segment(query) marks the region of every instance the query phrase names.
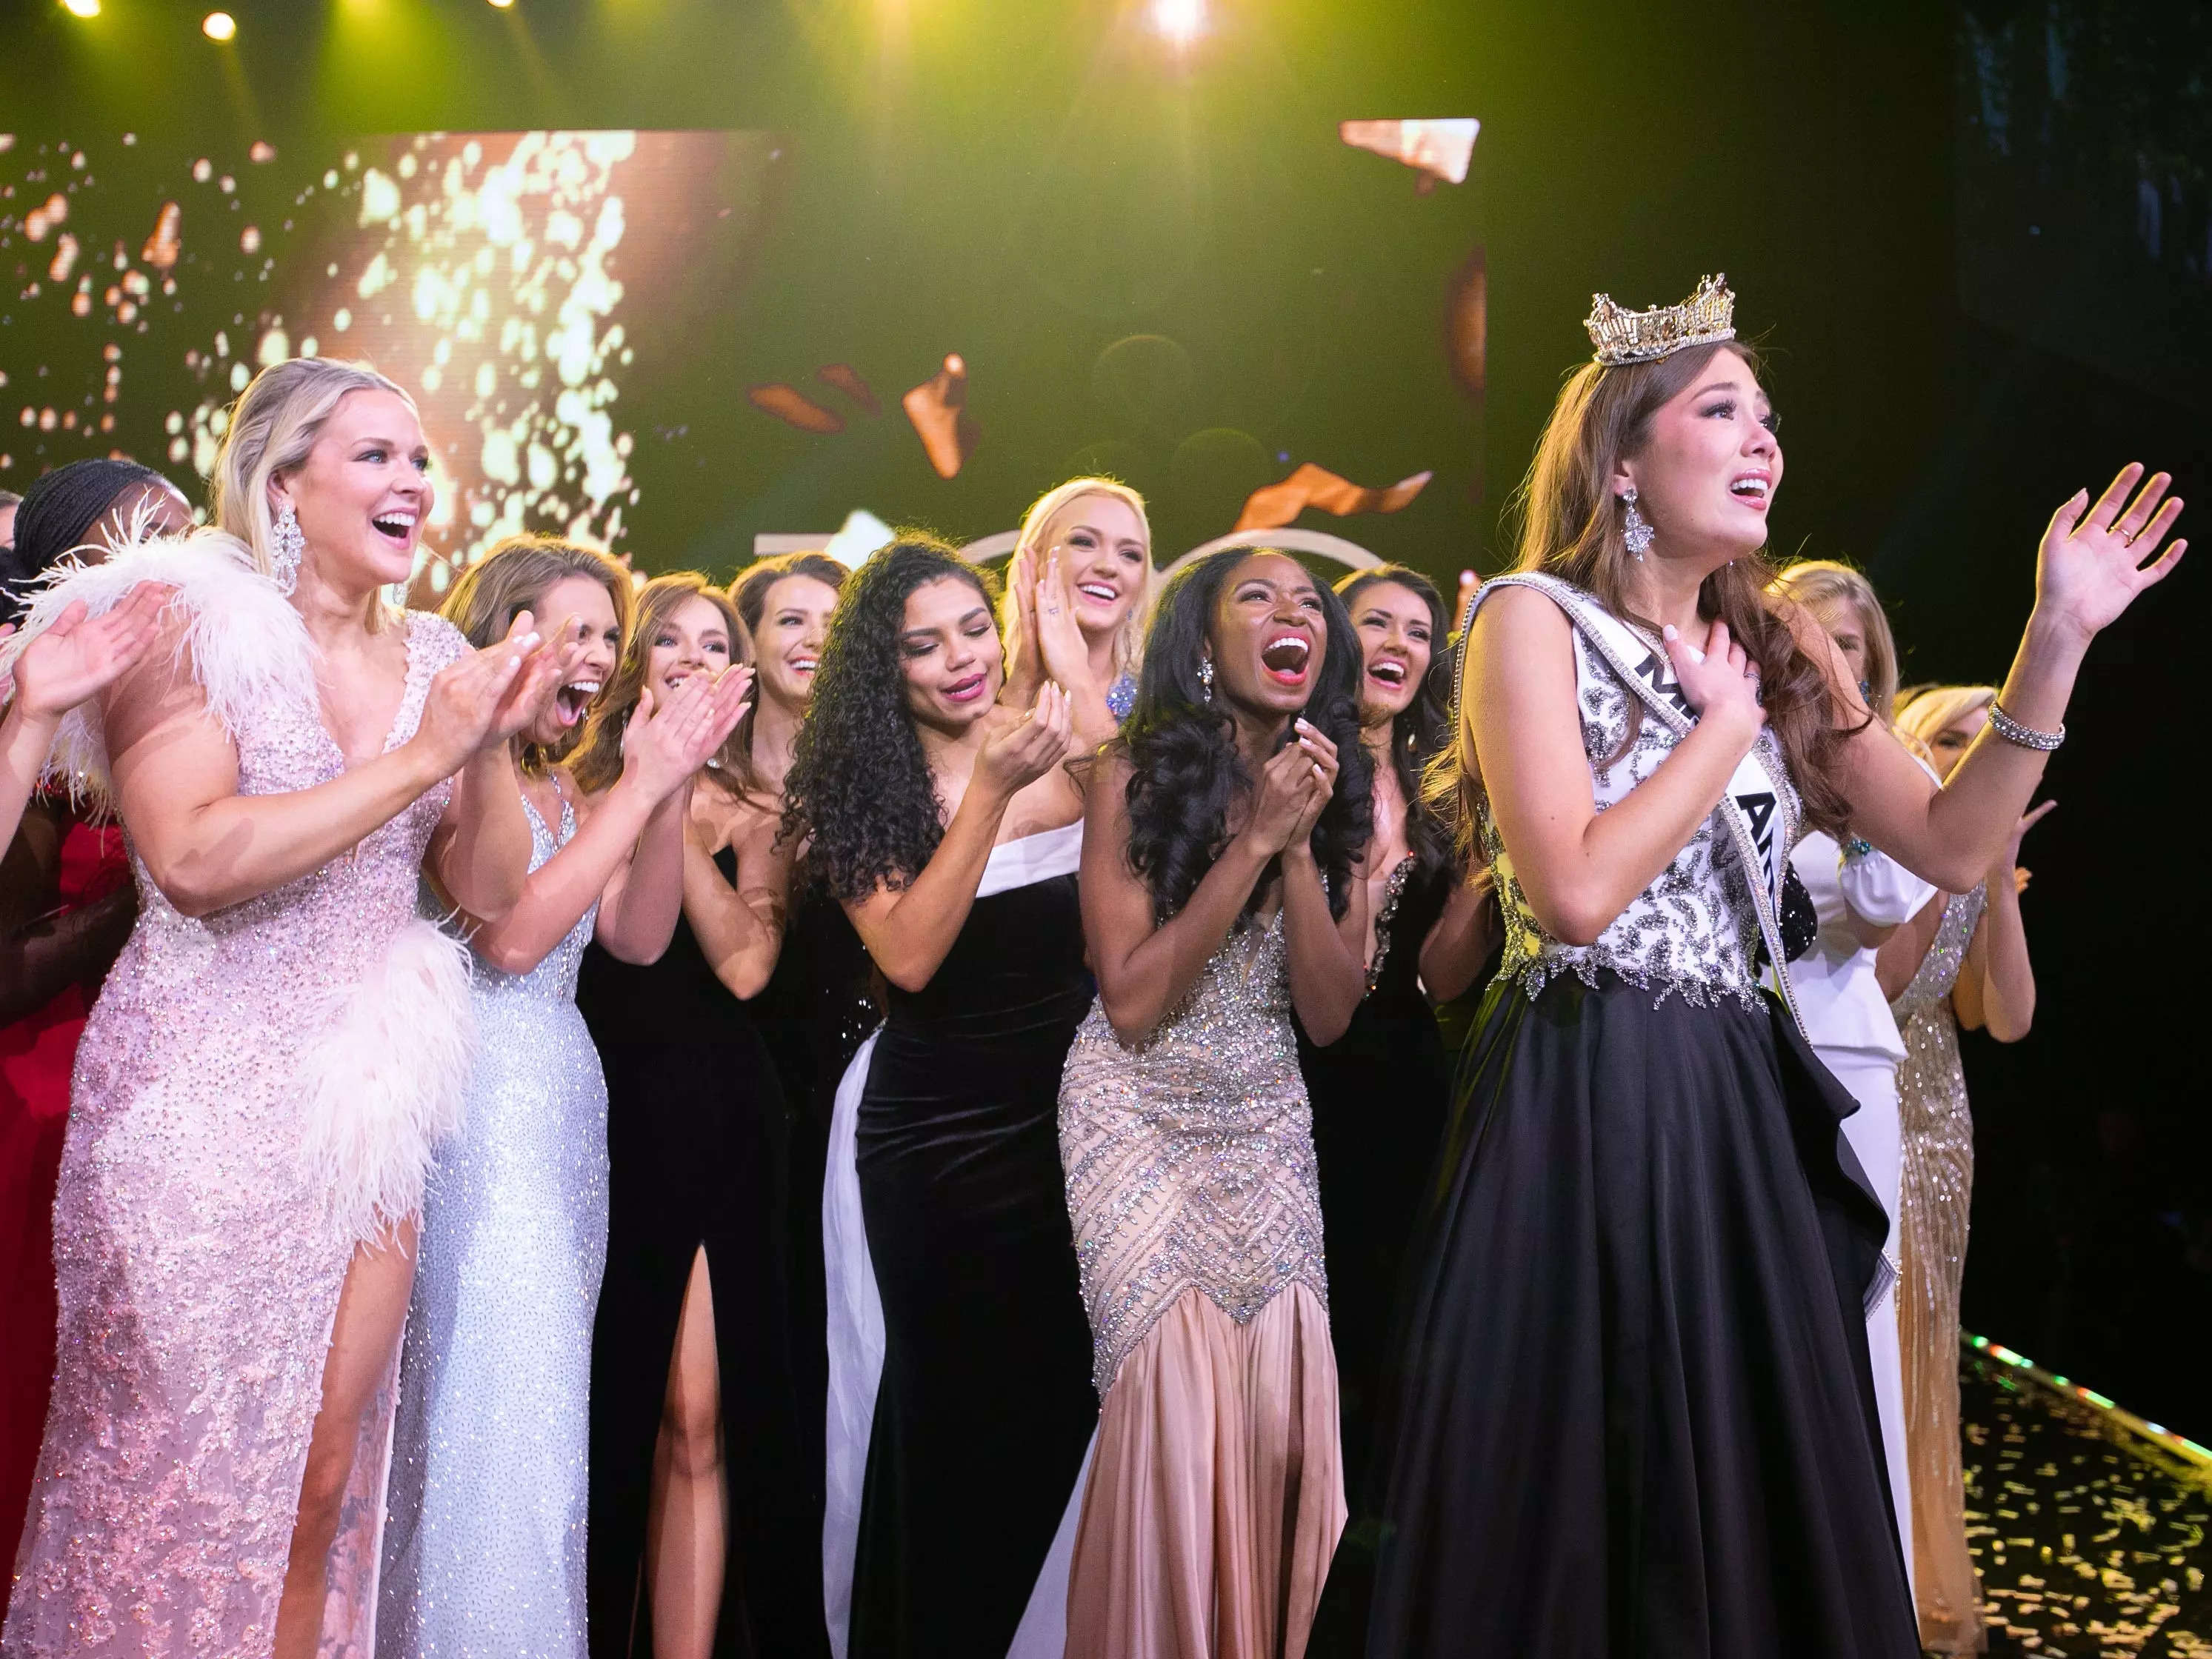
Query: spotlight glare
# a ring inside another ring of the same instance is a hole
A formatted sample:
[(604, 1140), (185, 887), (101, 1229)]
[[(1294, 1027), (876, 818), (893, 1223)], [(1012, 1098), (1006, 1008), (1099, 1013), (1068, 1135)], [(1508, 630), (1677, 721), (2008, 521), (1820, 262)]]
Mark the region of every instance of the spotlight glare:
[(1152, 23), (1156, 31), (1178, 47), (1188, 46), (1204, 31), (1206, 21), (1205, 0), (1153, 0), (1150, 9)]
[(100, 0), (63, 0), (64, 6), (71, 15), (82, 19), (88, 19), (99, 15), (100, 11)]
[(489, 0), (489, 3), (495, 9), (510, 9), (514, 3), (514, 0)]
[(222, 11), (209, 13), (203, 21), (202, 29), (204, 35), (210, 40), (218, 42), (227, 42), (234, 39), (237, 31), (236, 22), (230, 14)]

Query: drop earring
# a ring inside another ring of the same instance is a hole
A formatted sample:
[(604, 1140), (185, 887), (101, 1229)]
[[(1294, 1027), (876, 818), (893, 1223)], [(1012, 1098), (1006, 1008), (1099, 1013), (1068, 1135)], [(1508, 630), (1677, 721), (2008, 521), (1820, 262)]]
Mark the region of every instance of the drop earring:
[(270, 574), (281, 592), (289, 596), (295, 591), (297, 576), (306, 543), (294, 508), (288, 503), (279, 513), (274, 523), (270, 556)]
[(1199, 665), (1198, 673), (1201, 686), (1203, 701), (1209, 704), (1212, 702), (1215, 672), (1213, 662), (1210, 656), (1202, 656)]
[(1652, 528), (1638, 510), (1638, 493), (1632, 484), (1619, 497), (1625, 509), (1623, 539), (1627, 550), (1635, 560), (1643, 562), (1655, 536)]

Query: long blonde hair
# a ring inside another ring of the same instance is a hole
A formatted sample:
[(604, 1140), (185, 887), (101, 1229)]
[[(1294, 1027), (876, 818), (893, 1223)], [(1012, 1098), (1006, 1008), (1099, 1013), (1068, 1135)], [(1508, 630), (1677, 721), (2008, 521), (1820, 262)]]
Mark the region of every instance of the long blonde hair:
[[(383, 391), (398, 397), (413, 411), (414, 401), (398, 385), (365, 364), (326, 358), (292, 358), (270, 366), (258, 374), (228, 412), (228, 422), (209, 481), (210, 522), (243, 544), (263, 574), (273, 574), (274, 516), (270, 507), (268, 487), (271, 480), (304, 465), (327, 421), (345, 396), (356, 391)], [(371, 610), (371, 627), (381, 627), (388, 618), (381, 603)]]
[(1944, 730), (1970, 713), (1986, 708), (1996, 701), (1996, 689), (1987, 685), (1933, 684), (1908, 690), (1895, 714), (1893, 726), (1898, 734), (1925, 760), (1933, 761), (1935, 738)]
[[(576, 577), (599, 581), (608, 592), (624, 651), (629, 640), (632, 599), (629, 574), (614, 558), (597, 550), (551, 537), (525, 533), (503, 538), (464, 571), (440, 610), (479, 650), (504, 636), (520, 611), (531, 611), (541, 629), (549, 622), (542, 609), (546, 594), (563, 580)], [(586, 730), (581, 723), (550, 750), (526, 744), (521, 760), (526, 771), (541, 771), (575, 751)]]
[[(1690, 386), (1720, 350), (1733, 351), (1757, 374), (1760, 362), (1755, 350), (1740, 341), (1686, 349), (1654, 362), (1613, 367), (1587, 362), (1568, 377), (1509, 513), (1519, 524), (1518, 570), (1550, 574), (1587, 590), (1613, 613), (1657, 629), (1634, 613), (1628, 600), (1632, 561), (1623, 539), (1624, 516), (1612, 494), (1611, 482), (1621, 462), (1642, 452), (1656, 411)], [(1765, 559), (1755, 554), (1741, 556), (1705, 577), (1698, 597), (1700, 617), (1722, 619), (1759, 666), (1768, 726), (1782, 744), (1809, 828), (1839, 833), (1849, 815), (1840, 776), (1841, 733), (1824, 670), (1799, 647), (1788, 623), (1771, 607), (1764, 592), (1776, 574)], [(1459, 741), (1462, 791), (1479, 790), (1470, 723), (1462, 709)], [(1632, 718), (1641, 720), (1640, 704), (1631, 699)]]
[(1814, 613), (1839, 602), (1850, 604), (1857, 616), (1864, 641), (1866, 671), (1863, 696), (1877, 720), (1885, 725), (1893, 724), (1899, 675), (1897, 646), (1883, 606), (1868, 579), (1859, 571), (1838, 561), (1805, 560), (1785, 566), (1772, 584), (1775, 592)]
[[(1064, 507), (1085, 496), (1102, 495), (1120, 501), (1134, 513), (1145, 533), (1146, 550), (1139, 589), (1113, 639), (1112, 660), (1115, 674), (1136, 678), (1141, 668), (1146, 627), (1158, 580), (1152, 557), (1152, 534), (1143, 496), (1131, 486), (1103, 477), (1082, 477), (1060, 483), (1039, 497), (1024, 514), (1013, 555), (1038, 551), (1051, 520)], [(1010, 585), (1001, 605), (1012, 601)]]
[[(698, 571), (682, 571), (653, 577), (636, 593), (634, 619), (618, 667), (598, 702), (571, 763), (570, 774), (586, 793), (598, 793), (619, 780), (623, 770), (622, 737), (645, 684), (653, 640), (665, 620), (693, 597), (705, 598), (722, 613), (729, 631), (732, 664), (750, 659), (750, 642), (738, 612), (727, 593)], [(742, 793), (734, 778), (733, 732), (705, 774), (731, 793)]]

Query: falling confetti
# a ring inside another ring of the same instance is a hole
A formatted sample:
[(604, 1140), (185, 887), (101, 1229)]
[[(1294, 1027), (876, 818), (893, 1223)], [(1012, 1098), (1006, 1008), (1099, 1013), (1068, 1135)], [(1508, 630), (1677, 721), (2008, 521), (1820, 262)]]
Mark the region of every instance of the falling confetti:
[(1376, 153), (1417, 169), (1421, 175), (1416, 187), (1425, 194), (1440, 180), (1457, 185), (1466, 179), (1480, 123), (1470, 117), (1462, 118), (1346, 121), (1340, 124), (1340, 135), (1345, 144)]
[(1275, 528), (1291, 524), (1308, 506), (1317, 507), (1340, 517), (1355, 514), (1396, 512), (1413, 500), (1434, 475), (1426, 470), (1382, 489), (1362, 487), (1312, 463), (1304, 463), (1282, 481), (1254, 491), (1247, 501), (1233, 531)]
[(957, 476), (981, 435), (966, 408), (967, 372), (963, 359), (957, 354), (947, 355), (938, 374), (904, 394), (901, 403), (921, 441), (930, 463), (940, 477), (950, 479)]
[(175, 268), (181, 251), (181, 208), (178, 202), (172, 200), (164, 203), (157, 214), (155, 225), (141, 251), (141, 261), (165, 273)]
[(757, 408), (800, 430), (823, 434), (834, 434), (845, 430), (843, 417), (818, 404), (786, 383), (771, 383), (748, 386), (746, 398)]
[(842, 362), (825, 366), (817, 370), (817, 380), (840, 392), (862, 408), (871, 416), (880, 416), (881, 406), (869, 385), (854, 368)]

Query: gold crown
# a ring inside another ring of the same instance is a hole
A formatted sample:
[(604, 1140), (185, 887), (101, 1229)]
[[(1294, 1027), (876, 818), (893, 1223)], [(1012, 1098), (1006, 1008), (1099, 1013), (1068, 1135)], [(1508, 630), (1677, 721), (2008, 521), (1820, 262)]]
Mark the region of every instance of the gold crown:
[(1593, 295), (1593, 309), (1584, 323), (1598, 363), (1612, 366), (1655, 361), (1683, 349), (1734, 337), (1733, 309), (1735, 295), (1727, 286), (1724, 273), (1704, 276), (1686, 303), (1638, 312), (1625, 311), (1606, 294)]

